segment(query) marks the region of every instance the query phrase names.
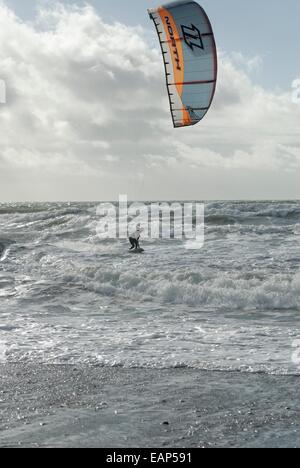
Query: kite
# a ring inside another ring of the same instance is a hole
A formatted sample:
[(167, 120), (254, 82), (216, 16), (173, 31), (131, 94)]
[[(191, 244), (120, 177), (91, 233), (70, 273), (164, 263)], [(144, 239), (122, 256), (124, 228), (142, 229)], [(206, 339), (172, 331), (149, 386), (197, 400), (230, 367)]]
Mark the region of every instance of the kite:
[(218, 65), (216, 44), (210, 20), (201, 6), (196, 1), (182, 0), (166, 4), (159, 8), (148, 10), (149, 14), (155, 25), (159, 39), (165, 67), (166, 80), (173, 123), (175, 128), (195, 125), (204, 118), (212, 103), (216, 91)]

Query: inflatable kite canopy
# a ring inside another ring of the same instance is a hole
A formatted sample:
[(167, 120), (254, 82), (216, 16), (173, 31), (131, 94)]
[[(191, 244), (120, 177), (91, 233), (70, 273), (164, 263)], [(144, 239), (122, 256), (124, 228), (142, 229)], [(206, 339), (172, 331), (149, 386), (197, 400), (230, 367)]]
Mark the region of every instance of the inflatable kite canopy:
[(149, 14), (155, 25), (159, 38), (164, 61), (167, 86), (173, 123), (175, 128), (194, 125), (201, 121), (211, 106), (216, 89), (217, 77), (217, 51), (212, 27), (207, 15), (201, 6), (194, 1), (185, 0), (170, 3), (156, 9), (148, 10)]

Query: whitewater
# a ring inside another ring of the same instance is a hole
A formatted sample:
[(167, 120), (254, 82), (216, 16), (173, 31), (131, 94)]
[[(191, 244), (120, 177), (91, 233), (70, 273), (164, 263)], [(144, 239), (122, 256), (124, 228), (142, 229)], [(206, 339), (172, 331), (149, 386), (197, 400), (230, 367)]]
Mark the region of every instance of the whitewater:
[(255, 372), (270, 374), (300, 374), (300, 364), (295, 359), (295, 344), (300, 337), (299, 325), (300, 307), (300, 201), (277, 202), (205, 202), (205, 244), (201, 250), (188, 250), (183, 240), (142, 240), (145, 255), (129, 255), (129, 245), (125, 240), (111, 239), (101, 240), (97, 234), (97, 203), (54, 203), (0, 204), (0, 363), (85, 364), (131, 368), (170, 368), (183, 367), (207, 370)]

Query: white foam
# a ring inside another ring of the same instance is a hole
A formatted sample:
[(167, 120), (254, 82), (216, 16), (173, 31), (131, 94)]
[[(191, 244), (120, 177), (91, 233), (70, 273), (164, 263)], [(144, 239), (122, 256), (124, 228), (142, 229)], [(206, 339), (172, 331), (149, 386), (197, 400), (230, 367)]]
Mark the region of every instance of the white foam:
[(261, 277), (253, 275), (252, 279), (236, 274), (218, 274), (214, 277), (205, 279), (198, 271), (188, 271), (172, 274), (161, 272), (154, 273), (141, 270), (138, 275), (133, 271), (124, 272), (108, 268), (97, 270), (85, 277), (84, 270), (82, 279), (88, 288), (100, 294), (112, 296), (124, 296), (141, 301), (150, 298), (154, 301), (173, 304), (184, 304), (190, 306), (197, 306), (222, 309), (247, 310), (270, 310), (289, 309), (300, 310), (300, 274), (283, 275), (279, 274)]

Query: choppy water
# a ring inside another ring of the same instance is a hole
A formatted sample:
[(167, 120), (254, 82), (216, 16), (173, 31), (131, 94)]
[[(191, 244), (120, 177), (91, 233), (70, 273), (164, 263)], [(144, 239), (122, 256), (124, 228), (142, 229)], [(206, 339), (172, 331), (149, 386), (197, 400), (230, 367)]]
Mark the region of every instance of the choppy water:
[(292, 359), (294, 340), (300, 337), (299, 323), (300, 311), (300, 202), (213, 202), (206, 204), (206, 241), (203, 250), (186, 250), (183, 243), (175, 240), (144, 242), (146, 254), (137, 256), (128, 254), (128, 244), (124, 241), (99, 239), (96, 233), (97, 217), (97, 203), (0, 205), (0, 361), (63, 363), (85, 362), (94, 364), (157, 367), (189, 366), (203, 369), (257, 371), (272, 373), (300, 373)]

